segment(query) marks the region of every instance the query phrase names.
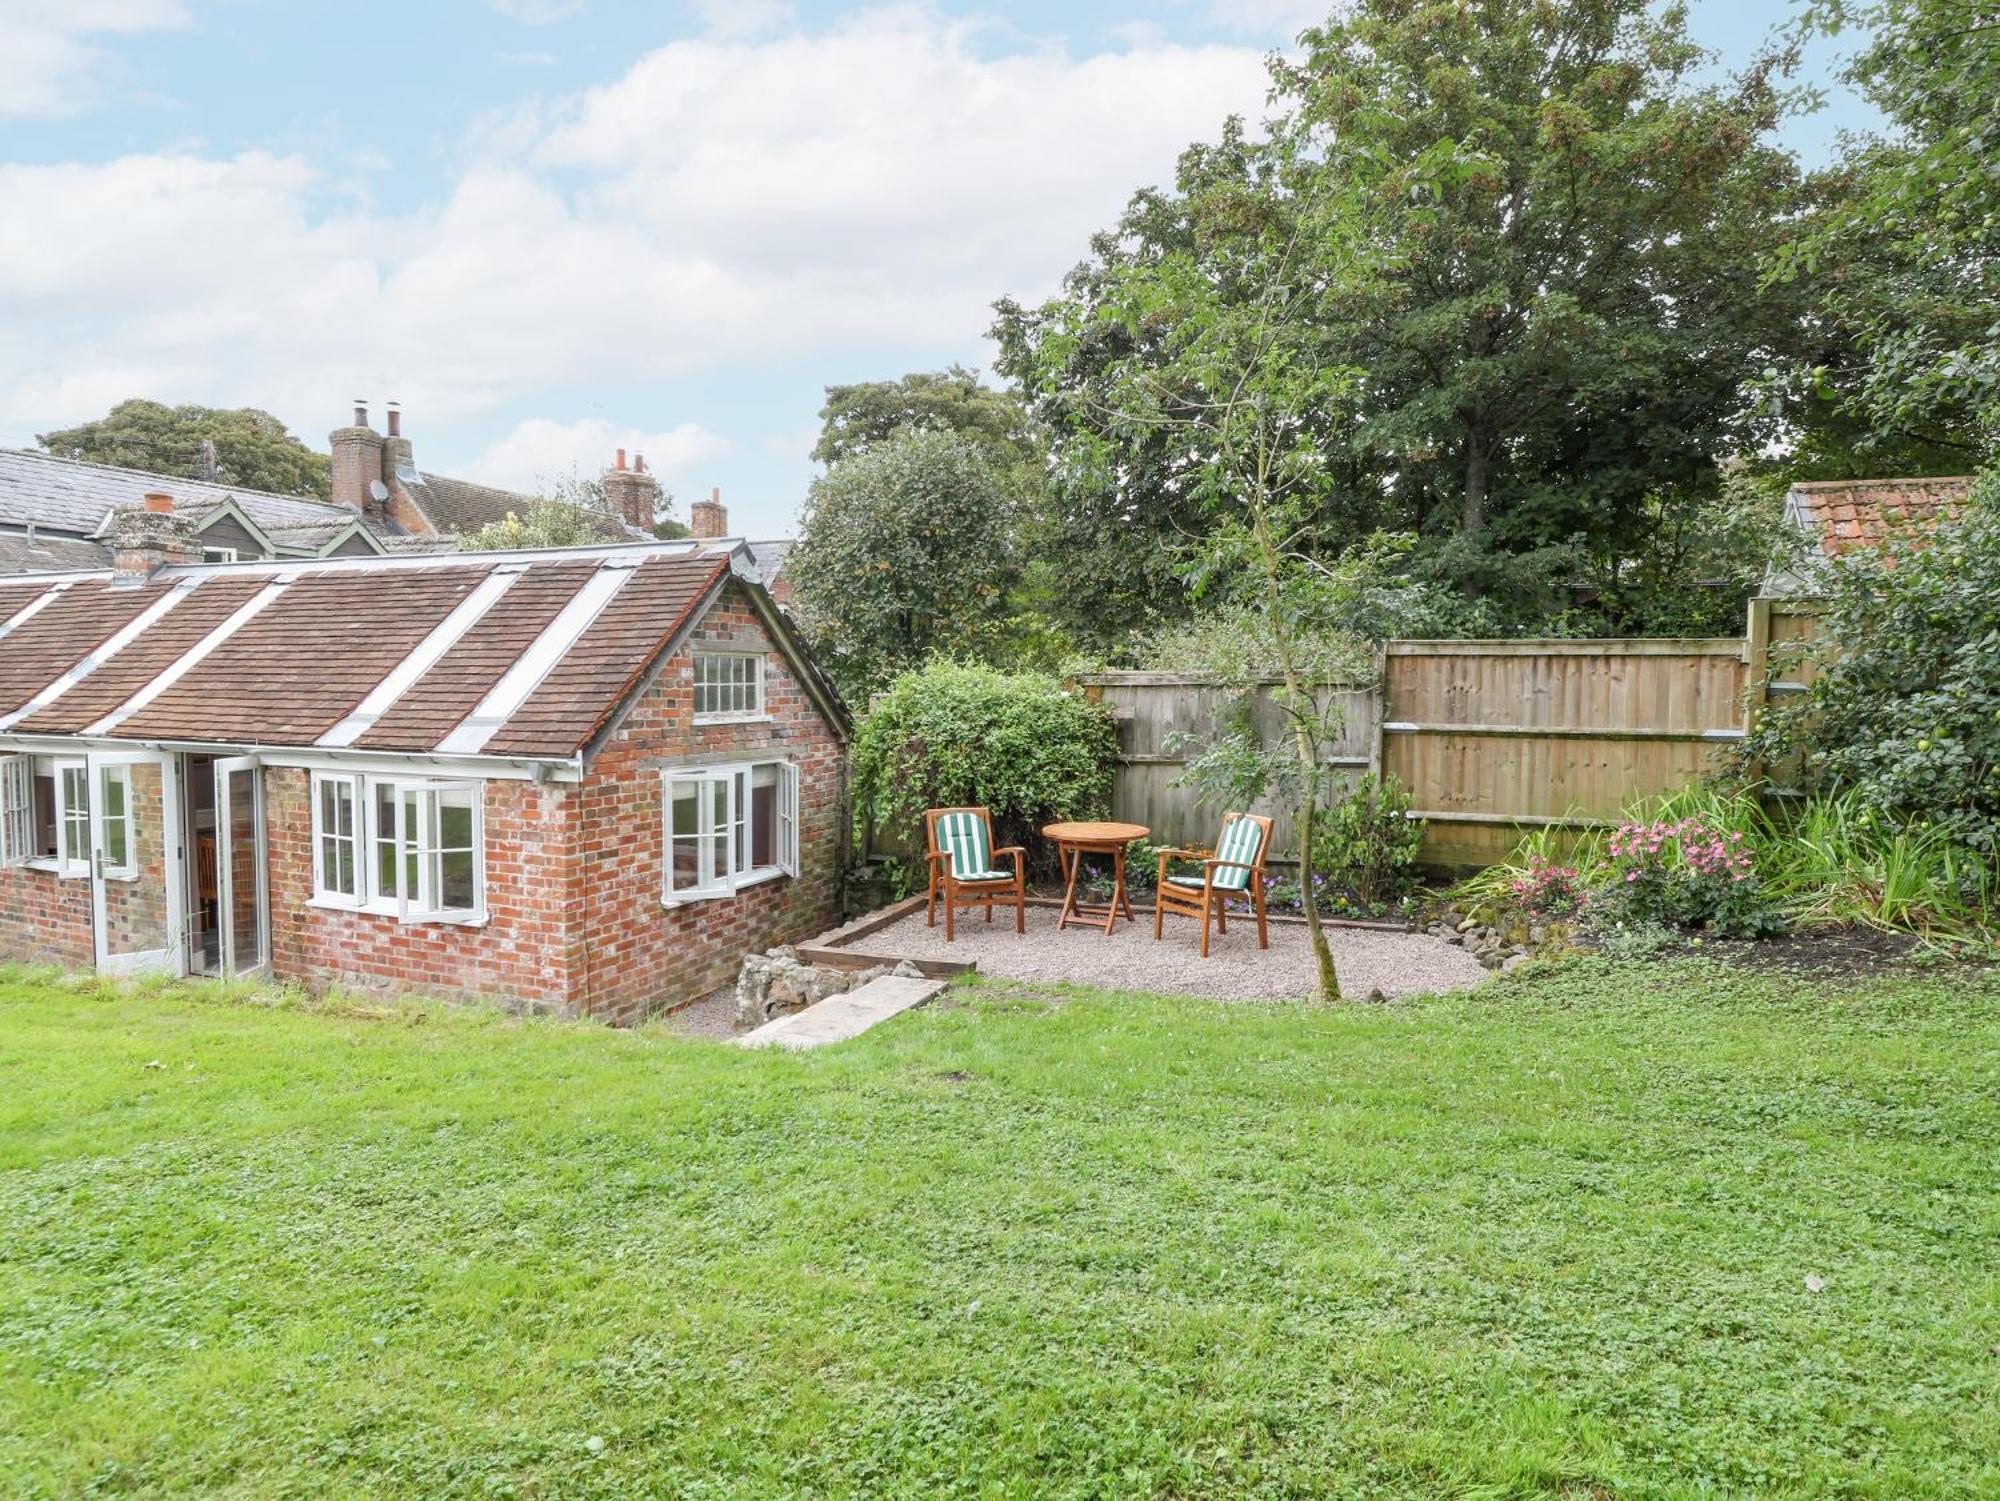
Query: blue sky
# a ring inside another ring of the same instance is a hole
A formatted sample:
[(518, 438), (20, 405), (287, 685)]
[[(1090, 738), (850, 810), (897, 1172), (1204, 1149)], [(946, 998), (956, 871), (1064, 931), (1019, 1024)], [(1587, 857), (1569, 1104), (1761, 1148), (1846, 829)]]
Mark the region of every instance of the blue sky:
[[(101, 412), (121, 396), (267, 406), (317, 445), (355, 396), (402, 401), (422, 466), (513, 485), (605, 463), (614, 446), (643, 448), (682, 502), (720, 485), (737, 529), (756, 536), (788, 531), (814, 470), (806, 458), (824, 385), (991, 358), (983, 337), (993, 297), (1045, 295), (1137, 185), (1165, 180), (1179, 147), (1262, 103), (1262, 57), (1316, 10), (1295, 0), (853, 6), (756, 0), (647, 4), (597, 0), (457, 0), (299, 5), (256, 0), (2, 0), (0, 11), (0, 321), (0, 445)], [(1775, 0), (1693, 0), (1692, 29), (1731, 66), (1749, 58), (1790, 7)], [(1870, 122), (1837, 91), (1828, 109), (1790, 125), (1786, 140), (1810, 162), (1826, 159), (1836, 131)]]

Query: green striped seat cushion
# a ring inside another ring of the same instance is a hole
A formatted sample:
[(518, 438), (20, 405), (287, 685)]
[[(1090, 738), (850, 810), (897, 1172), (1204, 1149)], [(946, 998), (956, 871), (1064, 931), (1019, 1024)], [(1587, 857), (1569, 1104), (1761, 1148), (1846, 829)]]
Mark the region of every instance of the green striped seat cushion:
[(936, 823), (936, 837), (940, 850), (948, 855), (953, 879), (963, 882), (1012, 879), (1012, 872), (993, 869), (989, 842), (985, 823), (977, 814), (960, 812), (948, 814)]
[[(1247, 817), (1234, 820), (1226, 827), (1216, 853), (1217, 859), (1240, 862), (1245, 866), (1255, 864), (1263, 835), (1262, 825)], [(1218, 889), (1241, 890), (1247, 887), (1251, 871), (1235, 866), (1226, 866), (1215, 869), (1214, 884)]]

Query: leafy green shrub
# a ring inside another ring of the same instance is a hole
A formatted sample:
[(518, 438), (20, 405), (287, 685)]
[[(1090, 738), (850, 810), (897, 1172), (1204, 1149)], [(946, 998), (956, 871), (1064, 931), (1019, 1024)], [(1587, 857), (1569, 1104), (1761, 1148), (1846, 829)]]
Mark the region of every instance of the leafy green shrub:
[(1769, 765), (1796, 765), (1803, 789), (1826, 794), (1852, 787), (1876, 813), (1902, 829), (1942, 828), (1953, 842), (1991, 858), (2000, 852), (2000, 474), (1984, 478), (1962, 518), (1941, 524), (1932, 536), (1899, 538), (1878, 550), (1854, 550), (1823, 572), (1825, 642), (1820, 651), (1823, 672), (1806, 695), (1767, 711), (1743, 748), (1745, 756)]
[(1677, 820), (1625, 821), (1605, 846), (1612, 862), (1611, 879), (1590, 894), (1587, 902), (1593, 926), (1655, 924), (1684, 928), (1701, 928), (1724, 937), (1761, 938), (1784, 931), (1783, 912), (1757, 877), (1755, 857), (1741, 829), (1728, 829), (1694, 814)]
[(898, 676), (861, 721), (853, 745), (854, 812), (858, 842), (870, 829), (909, 850), (923, 850), (923, 812), (940, 806), (986, 806), (993, 816), (996, 845), (1023, 845), (1045, 870), (1054, 858), (1039, 834), (1042, 824), (1057, 819), (1103, 817), (1108, 810), (1119, 739), (1110, 711), (1066, 689), (1053, 677), (938, 661)]
[(1415, 886), (1414, 865), (1427, 828), (1422, 820), (1409, 818), (1411, 800), (1408, 790), (1394, 775), (1379, 780), (1371, 773), (1356, 780), (1344, 796), (1331, 801), (1320, 813), (1314, 832), (1313, 869), (1337, 897), (1346, 897), (1361, 911), (1372, 912), (1408, 893)]

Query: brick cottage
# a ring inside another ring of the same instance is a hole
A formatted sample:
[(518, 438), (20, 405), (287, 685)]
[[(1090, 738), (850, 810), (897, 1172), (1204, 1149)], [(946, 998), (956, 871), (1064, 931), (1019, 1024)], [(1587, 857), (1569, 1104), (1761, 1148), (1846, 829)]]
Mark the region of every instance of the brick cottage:
[(691, 541), (529, 552), (195, 565), (132, 544), (112, 570), (0, 580), (0, 959), (172, 974), (247, 974), (504, 1003), (625, 1023), (684, 1002), (729, 981), (744, 953), (811, 934), (833, 923), (842, 837), (844, 711), (799, 644), (741, 545)]

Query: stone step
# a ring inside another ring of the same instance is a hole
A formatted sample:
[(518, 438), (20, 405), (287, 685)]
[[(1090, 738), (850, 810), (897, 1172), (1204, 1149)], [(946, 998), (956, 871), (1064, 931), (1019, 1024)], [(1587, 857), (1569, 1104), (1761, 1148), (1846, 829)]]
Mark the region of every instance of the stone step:
[(846, 1040), (895, 1015), (922, 1004), (946, 988), (947, 981), (882, 975), (850, 992), (831, 996), (801, 1011), (772, 1020), (736, 1040), (743, 1047), (777, 1046), (795, 1049), (811, 1048)]

